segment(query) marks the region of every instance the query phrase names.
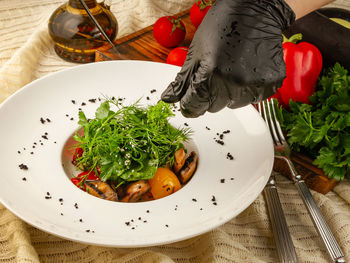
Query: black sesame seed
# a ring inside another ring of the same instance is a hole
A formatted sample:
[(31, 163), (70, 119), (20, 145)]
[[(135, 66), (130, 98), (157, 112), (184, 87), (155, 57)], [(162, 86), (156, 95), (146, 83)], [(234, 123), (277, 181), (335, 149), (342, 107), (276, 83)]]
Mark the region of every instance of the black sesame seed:
[(71, 101), (74, 105), (76, 102), (75, 100), (71, 100)]
[(170, 226), (166, 224), (165, 226), (168, 227)]
[(153, 89), (149, 92), (152, 93), (156, 92), (156, 89)]
[(67, 117), (69, 117), (69, 115), (67, 114), (64, 115)]
[(89, 229), (84, 231), (86, 231), (88, 233), (91, 231)]
[(51, 199), (53, 197), (49, 196), (45, 196), (45, 199)]
[(210, 128), (206, 126), (205, 128), (208, 130), (210, 130)]
[(22, 170), (28, 170), (28, 166), (22, 163), (22, 164), (19, 165), (19, 168)]
[(110, 99), (115, 100), (116, 98), (114, 96)]
[(83, 102), (82, 101), (81, 106), (85, 106), (86, 104), (87, 103)]
[(35, 152), (31, 152), (29, 153), (33, 155), (34, 153)]
[(138, 217), (138, 220), (141, 220), (141, 217)]
[(77, 203), (75, 203), (74, 206), (77, 210), (79, 208)]
[(223, 131), (224, 134), (230, 133), (230, 130), (225, 130), (227, 131)]
[(230, 180), (234, 180), (234, 178), (230, 178)]
[(185, 126), (190, 126), (186, 123), (184, 123)]
[(16, 152), (19, 154), (22, 152), (18, 151)]
[(27, 180), (26, 177), (23, 177), (22, 180), (25, 181)]
[(216, 140), (214, 141), (221, 145), (224, 145), (224, 142), (221, 140)]
[(79, 222), (83, 222), (83, 221), (80, 217)]
[(134, 220), (132, 219), (129, 221), (134, 222)]
[(44, 139), (48, 140), (48, 137), (45, 135), (40, 136)]
[(217, 205), (217, 203), (215, 202), (213, 202), (213, 205)]
[(47, 191), (47, 195), (50, 195), (49, 191), (48, 193)]
[(211, 201), (215, 202), (216, 200), (215, 196), (213, 194)]
[(193, 202), (197, 202), (197, 199), (193, 198), (192, 199)]
[(147, 220), (144, 220), (143, 223), (147, 223)]
[(146, 213), (150, 213), (149, 209), (148, 211), (147, 209)]
[(134, 227), (130, 228), (133, 230), (136, 228)]
[(40, 121), (43, 125), (45, 122), (45, 121), (41, 116)]
[(221, 179), (220, 181), (221, 183), (225, 183), (225, 179)]
[(50, 122), (52, 121), (48, 118), (46, 118), (47, 123), (48, 122)]
[(224, 135), (222, 134), (220, 134), (219, 138), (222, 140), (224, 137)]
[(72, 118), (71, 116), (70, 120), (74, 120), (73, 116)]
[(63, 198), (59, 198), (59, 202), (63, 202)]
[(203, 208), (200, 208), (200, 210), (203, 210)]
[(60, 213), (61, 216), (63, 216), (63, 213)]
[(150, 100), (150, 97), (147, 96), (146, 99), (149, 100)]
[(96, 99), (89, 99), (88, 101), (92, 103), (95, 103), (96, 101)]
[(125, 222), (125, 223), (128, 227), (130, 224), (130, 222)]
[(227, 155), (227, 157), (226, 158), (230, 160), (233, 160), (235, 158), (231, 155), (232, 154), (228, 152)]

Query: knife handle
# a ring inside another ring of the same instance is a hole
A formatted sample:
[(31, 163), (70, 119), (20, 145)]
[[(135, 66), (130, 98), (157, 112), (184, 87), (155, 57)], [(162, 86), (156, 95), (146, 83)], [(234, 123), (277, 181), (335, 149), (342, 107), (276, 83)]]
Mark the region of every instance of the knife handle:
[(280, 201), (275, 183), (275, 178), (271, 175), (267, 184), (264, 189), (264, 194), (267, 204), (268, 211), (274, 236), (275, 241), (280, 262), (285, 263), (298, 263), (298, 261), (292, 240), (286, 221), (282, 207)]

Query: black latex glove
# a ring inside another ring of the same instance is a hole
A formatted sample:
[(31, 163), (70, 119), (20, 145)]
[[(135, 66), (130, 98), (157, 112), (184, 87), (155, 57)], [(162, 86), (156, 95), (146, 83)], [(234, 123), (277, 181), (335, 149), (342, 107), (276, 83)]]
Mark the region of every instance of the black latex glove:
[(282, 0), (217, 0), (209, 11), (199, 27), (190, 46), (187, 58), (181, 70), (174, 80), (162, 94), (162, 100), (171, 103), (180, 101), (182, 114), (187, 117), (197, 117), (207, 112), (217, 112), (225, 107), (236, 108), (244, 106), (250, 103), (255, 103), (272, 95), (282, 84), (285, 77), (285, 66), (283, 58), (282, 39), (282, 31), (288, 27), (295, 19), (295, 15), (291, 8)]

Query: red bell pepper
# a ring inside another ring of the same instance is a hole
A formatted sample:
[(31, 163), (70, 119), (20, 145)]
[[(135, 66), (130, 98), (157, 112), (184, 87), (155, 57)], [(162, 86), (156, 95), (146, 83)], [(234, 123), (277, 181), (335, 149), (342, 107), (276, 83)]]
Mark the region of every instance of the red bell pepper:
[(75, 177), (71, 178), (71, 182), (81, 189), (85, 191), (86, 189), (85, 181), (88, 180), (100, 180), (100, 178), (92, 171), (84, 171)]
[(302, 34), (295, 34), (283, 44), (284, 59), (286, 66), (286, 77), (281, 88), (277, 90), (276, 94), (273, 97), (277, 98), (282, 106), (288, 107), (290, 99), (296, 101), (309, 104), (309, 97), (314, 93), (317, 80), (322, 68), (322, 56), (318, 48), (311, 44), (306, 42), (302, 42), (297, 44), (294, 42), (301, 40)]

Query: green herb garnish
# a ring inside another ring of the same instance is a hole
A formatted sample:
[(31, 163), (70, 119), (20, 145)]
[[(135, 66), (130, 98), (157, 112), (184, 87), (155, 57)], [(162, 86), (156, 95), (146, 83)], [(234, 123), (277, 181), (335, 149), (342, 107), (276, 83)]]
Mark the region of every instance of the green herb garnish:
[[(183, 146), (191, 131), (187, 128), (177, 129), (169, 124), (168, 119), (174, 115), (171, 110), (172, 106), (161, 101), (154, 105), (144, 108), (136, 103), (129, 106), (119, 106), (117, 99), (106, 99), (99, 107), (96, 111), (94, 119), (88, 120), (82, 111), (79, 112), (79, 123), (85, 132), (82, 136), (77, 133), (73, 137), (78, 143), (75, 147), (81, 147), (84, 151), (82, 156), (76, 160), (76, 166), (85, 168), (83, 170), (99, 170), (101, 180), (105, 181), (108, 180), (114, 181), (120, 184), (126, 181), (145, 180), (153, 178), (157, 168), (168, 164), (172, 165), (174, 161), (174, 152)], [(109, 107), (114, 104), (118, 108), (114, 111)]]
[(291, 112), (284, 110), (279, 111), (279, 116), (282, 123), (282, 127), (288, 132), (288, 141), (293, 150), (305, 152), (315, 159), (314, 164), (321, 168), (330, 179), (341, 180), (345, 176), (350, 174), (350, 77), (347, 70), (342, 67), (338, 62), (334, 67), (328, 70), (319, 80), (317, 90), (310, 98), (311, 105), (290, 101), (290, 108)]

